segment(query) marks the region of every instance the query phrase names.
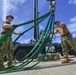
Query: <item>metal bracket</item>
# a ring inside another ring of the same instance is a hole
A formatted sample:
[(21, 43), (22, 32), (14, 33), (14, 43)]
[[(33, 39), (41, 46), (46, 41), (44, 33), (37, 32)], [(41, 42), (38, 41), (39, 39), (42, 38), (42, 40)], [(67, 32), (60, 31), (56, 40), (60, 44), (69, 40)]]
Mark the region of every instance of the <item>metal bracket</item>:
[(54, 13), (56, 9), (56, 5), (55, 7), (56, 3), (56, 0), (48, 0), (46, 1), (50, 1), (50, 9), (51, 13)]

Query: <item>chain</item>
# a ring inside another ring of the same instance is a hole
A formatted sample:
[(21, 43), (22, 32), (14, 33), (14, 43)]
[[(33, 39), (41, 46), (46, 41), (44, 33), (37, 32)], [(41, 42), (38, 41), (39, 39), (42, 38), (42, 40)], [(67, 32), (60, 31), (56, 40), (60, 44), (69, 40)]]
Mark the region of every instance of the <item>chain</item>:
[(51, 14), (52, 13), (54, 13), (56, 9), (56, 0), (48, 0), (46, 1), (50, 1), (50, 6), (49, 6)]

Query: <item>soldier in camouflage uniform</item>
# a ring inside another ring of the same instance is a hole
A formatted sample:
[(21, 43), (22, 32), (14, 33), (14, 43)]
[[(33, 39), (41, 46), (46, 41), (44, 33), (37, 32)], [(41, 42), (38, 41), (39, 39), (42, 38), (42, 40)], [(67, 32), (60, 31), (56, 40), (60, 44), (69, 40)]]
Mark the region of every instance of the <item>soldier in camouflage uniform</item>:
[(72, 49), (76, 51), (76, 43), (75, 39), (73, 39), (72, 35), (64, 23), (61, 23), (60, 25), (60, 21), (55, 21), (56, 28), (56, 32), (53, 34), (59, 33), (61, 37), (61, 43), (63, 51), (64, 57), (64, 61), (63, 59), (62, 63), (68, 63), (72, 60), (68, 58), (68, 52), (70, 49), (69, 48), (69, 44), (72, 48)]
[[(4, 67), (3, 62), (4, 64), (4, 58), (6, 55), (7, 59), (7, 64), (9, 68), (12, 64), (13, 58), (13, 48), (12, 37), (11, 39), (12, 34), (20, 35), (18, 34), (20, 33), (13, 32), (4, 42), (3, 41), (1, 45), (0, 43), (0, 68), (3, 68)], [(1, 37), (0, 38), (5, 35), (8, 31), (10, 31), (12, 27), (11, 22), (13, 21), (14, 17), (12, 15), (8, 15), (6, 18), (6, 21), (3, 22), (2, 27)]]

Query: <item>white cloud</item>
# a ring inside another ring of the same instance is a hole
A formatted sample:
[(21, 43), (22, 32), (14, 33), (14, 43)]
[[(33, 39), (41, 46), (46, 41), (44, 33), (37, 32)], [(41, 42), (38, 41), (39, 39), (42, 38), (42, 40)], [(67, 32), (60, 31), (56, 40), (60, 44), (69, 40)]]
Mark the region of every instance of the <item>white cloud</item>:
[(71, 4), (76, 5), (76, 0), (69, 0), (68, 4)]
[(39, 25), (39, 29), (42, 30), (44, 30), (44, 27), (41, 25)]
[(10, 4), (11, 3), (12, 5), (12, 3), (16, 5), (21, 5), (26, 1), (28, 0), (8, 0)]
[(13, 9), (14, 10), (16, 10), (16, 7), (14, 5), (10, 4), (5, 0), (4, 0), (3, 5), (3, 17), (2, 17), (4, 21), (5, 19), (5, 18), (9, 11)]
[(75, 32), (76, 30), (76, 22), (73, 23), (69, 24), (68, 23), (68, 27), (71, 32)]
[(3, 16), (2, 17), (4, 21), (6, 16), (10, 11), (16, 11), (18, 9), (17, 5), (21, 5), (22, 4), (26, 1), (28, 0), (3, 0)]
[[(33, 38), (27, 38), (29, 37), (27, 33), (25, 34), (18, 39), (17, 42), (24, 43), (28, 43), (30, 40), (31, 39)], [(13, 37), (12, 35), (13, 41), (19, 36), (13, 35)]]
[(29, 39), (25, 39), (18, 41), (21, 43), (28, 43), (30, 41), (30, 37)]
[(61, 38), (59, 36), (57, 39), (57, 36), (54, 40), (53, 38), (53, 43), (58, 42), (56, 43), (61, 43)]
[(76, 22), (76, 16), (72, 18), (71, 17), (70, 22)]
[(19, 32), (23, 32), (24, 31), (24, 27), (22, 26), (23, 27), (19, 27), (14, 31)]
[(76, 38), (76, 34), (74, 33), (73, 32), (76, 32), (76, 16), (70, 19), (70, 21), (71, 23), (67, 25), (69, 30), (70, 30), (70, 32), (74, 34), (72, 34), (74, 38), (75, 36)]
[(74, 35), (72, 36), (76, 38), (76, 34), (72, 34)]
[(72, 33), (73, 32), (76, 31), (76, 16), (70, 19), (70, 21), (72, 23), (68, 24), (68, 27)]

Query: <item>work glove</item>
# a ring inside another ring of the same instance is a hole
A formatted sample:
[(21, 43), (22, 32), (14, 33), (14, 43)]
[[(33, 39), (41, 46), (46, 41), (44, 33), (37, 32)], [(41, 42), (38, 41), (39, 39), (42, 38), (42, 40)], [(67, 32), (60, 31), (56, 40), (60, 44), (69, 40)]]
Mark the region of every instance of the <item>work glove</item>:
[(12, 25), (13, 28), (17, 28), (19, 26), (17, 25)]
[(23, 35), (23, 33), (19, 33), (19, 35)]

